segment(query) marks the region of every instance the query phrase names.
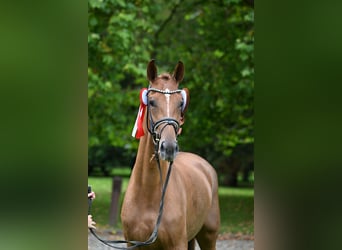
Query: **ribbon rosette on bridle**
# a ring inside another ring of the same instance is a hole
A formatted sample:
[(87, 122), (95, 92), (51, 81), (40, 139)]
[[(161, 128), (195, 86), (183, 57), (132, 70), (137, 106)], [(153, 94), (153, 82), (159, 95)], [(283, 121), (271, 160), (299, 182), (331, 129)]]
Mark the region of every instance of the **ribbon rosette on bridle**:
[(138, 139), (143, 136), (144, 136), (143, 122), (144, 116), (146, 110), (147, 104), (147, 88), (143, 88), (140, 92), (140, 104), (137, 116), (134, 127), (132, 132), (132, 136)]

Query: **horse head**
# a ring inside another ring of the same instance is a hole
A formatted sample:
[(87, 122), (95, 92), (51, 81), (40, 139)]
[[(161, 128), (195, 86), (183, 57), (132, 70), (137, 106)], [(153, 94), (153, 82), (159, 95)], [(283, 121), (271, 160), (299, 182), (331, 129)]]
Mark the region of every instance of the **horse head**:
[(179, 61), (172, 74), (166, 73), (161, 74), (158, 76), (154, 60), (151, 60), (148, 65), (147, 70), (147, 75), (150, 85), (146, 92), (147, 112), (147, 130), (151, 133), (159, 155), (162, 160), (173, 161), (179, 150), (177, 141), (177, 137), (181, 132), (181, 126), (184, 122), (184, 115), (189, 102), (189, 93), (188, 89), (178, 89), (179, 83), (183, 80), (184, 74), (184, 67), (183, 62)]

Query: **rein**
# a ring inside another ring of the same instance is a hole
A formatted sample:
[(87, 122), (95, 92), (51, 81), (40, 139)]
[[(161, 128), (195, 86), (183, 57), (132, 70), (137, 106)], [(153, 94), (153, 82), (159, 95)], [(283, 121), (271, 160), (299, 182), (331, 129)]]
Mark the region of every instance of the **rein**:
[[(171, 161), (169, 162), (169, 166), (164, 184), (163, 185), (162, 175), (158, 153), (159, 143), (161, 134), (166, 127), (166, 126), (171, 125), (174, 129), (177, 137), (180, 126), (178, 121), (174, 119), (169, 117), (161, 119), (154, 123), (151, 116), (150, 111), (150, 107), (147, 102), (147, 117), (146, 121), (148, 130), (152, 136), (155, 147), (155, 153), (154, 153), (158, 166), (162, 188), (161, 193), (161, 199), (159, 207), (159, 211), (156, 223), (154, 229), (149, 238), (149, 239), (143, 242), (139, 241), (113, 240), (104, 240), (99, 237), (95, 232), (93, 228), (89, 228), (90, 232), (94, 235), (94, 237), (104, 244), (112, 248), (124, 250), (128, 250), (140, 247), (149, 245), (155, 242), (158, 236), (158, 230), (160, 225), (163, 212), (164, 204), (164, 199), (170, 176), (173, 162)], [(152, 91), (164, 94), (182, 93), (182, 97), (183, 95), (182, 90), (162, 90), (154, 88), (150, 88), (147, 90), (147, 94)], [(130, 244), (133, 246), (125, 247), (119, 247), (111, 244), (121, 244), (123, 243)], [(88, 214), (90, 214), (91, 202), (91, 198), (88, 201)], [(161, 128), (160, 132), (158, 135), (157, 130), (160, 126)]]
[[(157, 238), (158, 234), (158, 230), (160, 225), (163, 212), (164, 204), (164, 198), (169, 179), (171, 172), (173, 162), (170, 162), (169, 165), (168, 171), (166, 177), (165, 182), (162, 186), (161, 201), (160, 200), (159, 212), (156, 223), (154, 229), (149, 238), (149, 239), (144, 242), (137, 241), (115, 240), (104, 240), (99, 237), (95, 232), (93, 228), (89, 228), (90, 232), (94, 235), (94, 237), (104, 244), (110, 247), (117, 249), (128, 250), (143, 246), (146, 246), (151, 244), (155, 242)], [(123, 243), (130, 244), (133, 246), (125, 247), (120, 247), (112, 245), (113, 244), (121, 244)], [(160, 172), (160, 176), (162, 176), (161, 173), (160, 162), (157, 154), (156, 153), (156, 158), (158, 165), (158, 167)], [(88, 214), (90, 214), (91, 203), (91, 199), (88, 199)], [(161, 182), (162, 184), (162, 180), (161, 178)]]

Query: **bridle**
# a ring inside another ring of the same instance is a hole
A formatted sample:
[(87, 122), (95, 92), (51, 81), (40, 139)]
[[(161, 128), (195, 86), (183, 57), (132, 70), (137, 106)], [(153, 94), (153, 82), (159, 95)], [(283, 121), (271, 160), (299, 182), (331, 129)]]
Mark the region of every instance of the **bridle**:
[[(161, 195), (161, 199), (159, 207), (159, 211), (156, 223), (154, 229), (149, 238), (149, 239), (143, 242), (137, 241), (115, 240), (111, 241), (102, 239), (96, 234), (92, 228), (89, 228), (90, 231), (94, 236), (96, 238), (104, 244), (115, 249), (128, 250), (140, 247), (149, 245), (155, 242), (158, 236), (158, 230), (160, 225), (163, 212), (164, 204), (164, 199), (170, 176), (173, 163), (174, 162), (170, 160), (165, 182), (163, 185), (162, 175), (158, 153), (160, 139), (162, 133), (167, 126), (171, 125), (174, 129), (177, 138), (180, 127), (179, 122), (173, 118), (167, 117), (154, 122), (150, 110), (150, 106), (147, 101), (147, 115), (146, 124), (149, 132), (152, 136), (155, 147), (155, 151), (154, 156), (157, 162), (159, 170), (162, 189)], [(183, 99), (186, 99), (184, 91), (179, 89), (171, 91), (167, 90), (162, 90), (154, 88), (148, 88), (146, 95), (146, 100), (148, 95), (152, 91), (164, 94), (182, 93)], [(130, 244), (133, 246), (125, 247), (119, 247), (111, 244), (121, 244), (123, 243)], [(88, 214), (90, 214), (91, 202), (88, 197)], [(161, 126), (160, 133), (156, 132)], [(183, 104), (182, 110), (184, 110), (184, 106)], [(186, 101), (187, 100), (183, 100), (185, 104)], [(89, 187), (88, 190), (89, 193)]]
[[(147, 117), (146, 122), (147, 128), (149, 132), (152, 136), (155, 147), (155, 155), (157, 155), (161, 136), (162, 133), (165, 128), (170, 125), (172, 126), (175, 132), (176, 137), (177, 137), (180, 126), (179, 122), (175, 119), (170, 117), (163, 118), (155, 122), (153, 121), (152, 116), (150, 110), (150, 104), (147, 100)], [(156, 92), (164, 94), (169, 94), (169, 95), (177, 93), (182, 93), (183, 96), (182, 90), (179, 89), (170, 91), (171, 90), (162, 90), (154, 88), (149, 88), (146, 94), (147, 98), (150, 92)], [(160, 132), (159, 134), (158, 132), (158, 128), (161, 127)]]

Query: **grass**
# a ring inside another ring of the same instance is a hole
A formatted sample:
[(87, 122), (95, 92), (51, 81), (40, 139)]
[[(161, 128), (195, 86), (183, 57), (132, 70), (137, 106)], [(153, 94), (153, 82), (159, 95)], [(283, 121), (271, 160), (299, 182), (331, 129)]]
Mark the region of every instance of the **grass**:
[(219, 196), (221, 216), (221, 224), (220, 233), (231, 233), (235, 234), (240, 233), (244, 235), (254, 235), (254, 188), (239, 188), (219, 187)]
[[(219, 187), (219, 194), (221, 218), (221, 224), (220, 233), (228, 233), (248, 235), (254, 235), (254, 189), (250, 187), (237, 188), (223, 187)], [(96, 194), (96, 198), (93, 202), (91, 213), (99, 228), (110, 228), (109, 224), (109, 212), (113, 177), (88, 177), (88, 183)], [(123, 178), (121, 197), (120, 201), (122, 202), (123, 197), (128, 184), (128, 178)], [(119, 169), (117, 174), (126, 176), (128, 170)], [(119, 229), (122, 228), (119, 220), (119, 222), (115, 229)], [(120, 216), (117, 217), (120, 221)]]

